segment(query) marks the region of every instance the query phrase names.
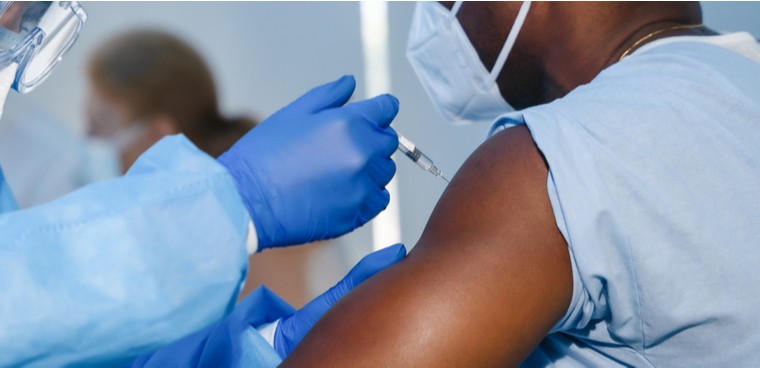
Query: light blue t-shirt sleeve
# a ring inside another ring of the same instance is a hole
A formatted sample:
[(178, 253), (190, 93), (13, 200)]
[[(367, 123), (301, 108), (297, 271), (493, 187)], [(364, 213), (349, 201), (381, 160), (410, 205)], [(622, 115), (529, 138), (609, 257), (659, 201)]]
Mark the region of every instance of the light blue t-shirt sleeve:
[(654, 48), (607, 68), (593, 82), (579, 87), (561, 99), (503, 117), (496, 127), (526, 124), (549, 166), (547, 187), (556, 222), (567, 243), (573, 267), (573, 295), (567, 312), (530, 358), (537, 366), (723, 366), (727, 364), (749, 366), (757, 362), (757, 307), (760, 297), (751, 292), (760, 281), (760, 253), (757, 249), (759, 223), (760, 134), (760, 64), (720, 47), (690, 42), (681, 42)]
[(250, 219), (231, 177), (221, 165), (195, 147), (182, 135), (166, 137), (142, 155), (124, 177), (87, 186), (49, 204), (0, 215), (0, 345), (0, 366), (62, 366), (76, 361), (94, 365), (120, 362), (175, 340), (216, 321), (231, 309), (247, 270), (246, 238)]
[[(549, 175), (547, 179), (547, 189), (557, 225), (567, 243), (571, 261), (573, 280), (573, 292), (571, 302), (565, 315), (553, 328), (552, 332), (578, 331), (588, 328), (591, 321), (607, 318), (608, 312), (608, 297), (611, 292), (616, 297), (630, 298), (635, 302), (619, 306), (615, 313), (638, 316), (633, 265), (627, 250), (624, 227), (609, 200), (615, 196), (610, 193), (604, 177), (600, 175), (600, 169), (594, 148), (582, 146), (593, 143), (593, 139), (589, 140), (586, 131), (579, 131), (579, 124), (574, 123), (571, 116), (566, 116), (552, 108), (533, 108), (504, 117), (495, 129), (503, 129), (519, 124), (526, 124), (537, 146), (541, 150), (549, 165)], [(631, 322), (626, 330), (632, 337), (640, 334), (640, 328)], [(611, 290), (606, 286), (614, 279), (616, 288)]]
[[(570, 304), (566, 313), (555, 325), (550, 333), (586, 326), (594, 313), (595, 306), (588, 296), (588, 292), (585, 288), (577, 266), (573, 250), (569, 247), (573, 284), (573, 290)], [(547, 191), (557, 226), (569, 246), (569, 236), (567, 224), (565, 220), (565, 211), (559, 198), (553, 172), (550, 164), (547, 181)], [(488, 135), (489, 137), (503, 130), (522, 125), (527, 125), (523, 113), (519, 112), (513, 112), (505, 115), (496, 120)], [(547, 150), (552, 157), (554, 157), (551, 146), (538, 144), (543, 154), (548, 155), (542, 150)]]
[[(500, 130), (523, 124), (529, 128), (533, 139), (548, 163), (547, 191), (557, 226), (566, 241), (571, 264), (573, 287), (570, 303), (564, 315), (552, 328), (547, 339), (532, 353), (523, 366), (565, 366), (569, 351), (568, 346), (580, 346), (569, 336), (578, 335), (597, 340), (614, 340), (604, 325), (599, 326), (598, 321), (609, 319), (612, 312), (607, 306), (610, 293), (616, 299), (627, 299), (630, 303), (622, 303), (614, 309), (615, 322), (623, 321), (619, 329), (631, 341), (641, 341), (641, 332), (638, 315), (637, 291), (631, 259), (626, 253), (627, 242), (621, 234), (618, 214), (610, 212), (610, 194), (606, 192), (605, 180), (598, 176), (596, 160), (589, 150), (579, 146), (589, 143), (571, 122), (566, 121), (564, 116), (551, 110), (530, 109), (502, 117), (495, 125), (492, 134)], [(583, 366), (612, 366), (606, 358), (597, 359), (600, 355), (579, 364)], [(578, 360), (569, 365), (578, 366)], [(637, 355), (628, 351), (626, 355)]]

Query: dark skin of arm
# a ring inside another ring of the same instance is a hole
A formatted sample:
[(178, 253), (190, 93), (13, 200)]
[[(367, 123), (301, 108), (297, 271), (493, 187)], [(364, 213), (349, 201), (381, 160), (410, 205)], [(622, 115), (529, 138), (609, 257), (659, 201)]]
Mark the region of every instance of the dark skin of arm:
[(285, 362), (282, 367), (393, 367), (426, 366), (435, 367), (516, 366), (529, 354), (566, 311), (572, 294), (572, 275), (567, 245), (556, 226), (546, 187), (548, 170), (526, 127), (520, 126), (497, 134), (481, 146), (465, 163), (439, 201), (420, 240), (407, 259), (367, 281), (342, 300), (319, 322)]

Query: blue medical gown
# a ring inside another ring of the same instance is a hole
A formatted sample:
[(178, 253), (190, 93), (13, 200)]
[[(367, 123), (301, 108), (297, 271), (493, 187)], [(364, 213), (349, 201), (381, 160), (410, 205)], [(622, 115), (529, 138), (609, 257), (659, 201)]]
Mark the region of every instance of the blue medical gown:
[(228, 171), (181, 136), (166, 137), (141, 156), (124, 177), (91, 185), (48, 204), (19, 211), (10, 191), (0, 174), (0, 366), (19, 366), (105, 365), (123, 363), (216, 322), (232, 308), (247, 270), (246, 238), (250, 219)]
[(146, 368), (173, 367), (252, 367), (258, 368), (275, 367), (281, 362), (279, 355), (259, 333), (256, 327), (294, 313), (294, 309), (270, 291), (264, 287), (260, 287), (243, 300), (227, 318), (219, 323), (209, 327), (149, 354), (139, 357), (129, 366)]

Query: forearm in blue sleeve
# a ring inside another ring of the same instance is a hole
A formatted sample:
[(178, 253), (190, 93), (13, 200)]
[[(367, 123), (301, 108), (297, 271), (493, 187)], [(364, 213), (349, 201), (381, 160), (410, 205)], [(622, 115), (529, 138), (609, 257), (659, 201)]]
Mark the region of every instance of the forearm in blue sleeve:
[(247, 270), (246, 239), (252, 224), (231, 177), (221, 165), (201, 152), (182, 136), (172, 136), (162, 140), (143, 155), (123, 178), (90, 185), (47, 205), (0, 214), (0, 365), (61, 366), (71, 362), (116, 363), (155, 349), (217, 321), (232, 307)]

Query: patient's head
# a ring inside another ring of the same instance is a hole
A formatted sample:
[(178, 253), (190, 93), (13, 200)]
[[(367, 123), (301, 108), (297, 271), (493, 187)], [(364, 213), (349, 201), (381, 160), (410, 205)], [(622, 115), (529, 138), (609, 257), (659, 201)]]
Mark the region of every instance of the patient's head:
[(214, 81), (210, 71), (203, 59), (192, 47), (174, 36), (158, 31), (142, 30), (121, 35), (107, 42), (94, 53), (89, 62), (88, 74), (91, 88), (87, 109), (90, 135), (112, 141), (119, 151), (123, 170), (127, 169), (140, 154), (161, 138), (169, 134), (183, 133), (202, 150), (213, 156), (218, 156), (253, 126), (254, 122), (247, 119), (227, 120), (220, 114)]

